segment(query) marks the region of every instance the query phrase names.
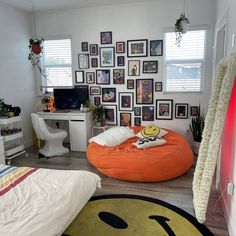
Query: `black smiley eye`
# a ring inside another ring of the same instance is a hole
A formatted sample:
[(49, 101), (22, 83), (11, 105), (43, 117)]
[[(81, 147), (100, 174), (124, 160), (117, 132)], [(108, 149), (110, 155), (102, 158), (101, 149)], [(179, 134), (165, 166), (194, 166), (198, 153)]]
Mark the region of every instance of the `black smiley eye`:
[(125, 229), (129, 226), (128, 225), (123, 219), (116, 215), (112, 213), (108, 212), (107, 212), (101, 211), (103, 212), (99, 212), (98, 215), (101, 220), (112, 227), (118, 229)]

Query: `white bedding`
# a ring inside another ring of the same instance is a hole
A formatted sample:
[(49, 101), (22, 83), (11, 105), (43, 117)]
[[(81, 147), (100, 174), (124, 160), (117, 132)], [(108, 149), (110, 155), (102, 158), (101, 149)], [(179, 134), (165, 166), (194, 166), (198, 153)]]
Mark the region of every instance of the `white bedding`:
[[(100, 178), (96, 174), (86, 171), (73, 171), (42, 169), (38, 169), (9, 191), (0, 197), (0, 236), (50, 236), (61, 235), (95, 192), (97, 187), (100, 187)], [(0, 165), (0, 171), (3, 169), (4, 165)]]

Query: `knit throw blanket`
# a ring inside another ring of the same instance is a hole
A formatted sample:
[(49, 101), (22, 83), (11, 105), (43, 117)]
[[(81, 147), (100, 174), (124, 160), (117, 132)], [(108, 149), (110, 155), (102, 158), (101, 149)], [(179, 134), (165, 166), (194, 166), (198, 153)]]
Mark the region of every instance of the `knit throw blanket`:
[(210, 99), (208, 111), (205, 120), (205, 125), (204, 129), (195, 171), (193, 181), (193, 201), (195, 213), (197, 220), (201, 223), (205, 222), (205, 218), (211, 187), (212, 181), (214, 174), (220, 146), (221, 142), (221, 138), (224, 126), (224, 122), (226, 117), (228, 107), (236, 74), (236, 52), (228, 57), (221, 60), (217, 66), (217, 70), (216, 77)]

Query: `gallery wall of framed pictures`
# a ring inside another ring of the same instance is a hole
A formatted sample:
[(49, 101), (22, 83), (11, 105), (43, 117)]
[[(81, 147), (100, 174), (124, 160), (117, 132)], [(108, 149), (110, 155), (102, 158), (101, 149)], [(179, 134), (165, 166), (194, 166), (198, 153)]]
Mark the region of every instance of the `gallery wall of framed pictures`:
[(199, 112), (198, 109), (198, 104), (191, 105), (174, 100), (171, 95), (163, 94), (163, 78), (160, 77), (159, 68), (163, 61), (163, 39), (132, 39), (114, 40), (112, 31), (100, 32), (97, 39), (90, 42), (83, 41), (78, 56), (78, 68), (75, 72), (75, 84), (82, 83), (88, 84), (90, 88), (90, 102), (96, 105), (102, 105), (105, 110), (105, 117), (106, 125), (137, 126), (150, 122), (161, 120), (168, 122), (174, 119), (187, 119), (192, 116), (197, 116)]

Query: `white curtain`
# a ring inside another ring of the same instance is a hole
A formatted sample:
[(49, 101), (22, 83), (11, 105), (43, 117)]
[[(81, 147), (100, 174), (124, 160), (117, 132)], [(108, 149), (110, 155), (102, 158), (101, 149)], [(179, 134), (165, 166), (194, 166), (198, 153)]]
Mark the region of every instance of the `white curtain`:
[(205, 121), (205, 125), (204, 129), (198, 157), (195, 171), (193, 181), (193, 201), (195, 213), (197, 220), (201, 223), (205, 222), (205, 218), (211, 187), (212, 181), (214, 174), (220, 145), (221, 141), (222, 132), (224, 127), (224, 123), (233, 86), (236, 73), (236, 52), (228, 57), (221, 60), (217, 66), (217, 71), (212, 92), (210, 99), (209, 106)]

